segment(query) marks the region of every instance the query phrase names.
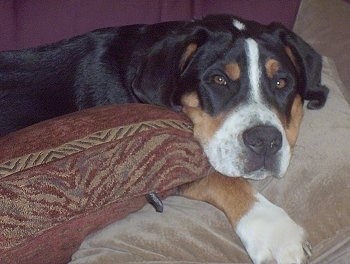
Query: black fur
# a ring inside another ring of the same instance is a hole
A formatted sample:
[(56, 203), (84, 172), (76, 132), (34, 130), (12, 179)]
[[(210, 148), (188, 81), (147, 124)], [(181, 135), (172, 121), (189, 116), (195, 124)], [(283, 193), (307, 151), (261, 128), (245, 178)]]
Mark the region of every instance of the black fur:
[(311, 100), (306, 106), (310, 109), (318, 109), (323, 107), (326, 101), (328, 95), (329, 89), (325, 86), (321, 84), (321, 80), (322, 60), (321, 56), (316, 52), (303, 40), (295, 34), (287, 29), (283, 26), (277, 23), (272, 23), (269, 27), (278, 37), (287, 46), (292, 50), (296, 58), (298, 67), (297, 66), (298, 76), (301, 83), (300, 86), (304, 88), (302, 92), (302, 95), (305, 100)]
[[(18, 51), (0, 52), (0, 136), (49, 118), (100, 105), (131, 103), (146, 103), (166, 106), (178, 112), (181, 108), (181, 95), (191, 91), (197, 91), (202, 107), (210, 114), (214, 115), (240, 99), (238, 95), (234, 98), (235, 92), (219, 92), (202, 85), (204, 73), (228, 52), (235, 53), (231, 44), (243, 37), (257, 37), (265, 41), (269, 39), (285, 43), (290, 46), (298, 59), (298, 72), (301, 85), (300, 92), (304, 99), (312, 101), (308, 104), (312, 108), (322, 107), (327, 97), (328, 89), (320, 85), (321, 57), (296, 35), (281, 26), (274, 24), (266, 26), (250, 21), (241, 20), (246, 24), (248, 29), (242, 32), (233, 27), (232, 22), (233, 16), (218, 15), (191, 22), (168, 22), (151, 25), (136, 25), (113, 28), (99, 29), (83, 35), (49, 45)], [(179, 63), (186, 48), (192, 42), (199, 47), (181, 69)]]

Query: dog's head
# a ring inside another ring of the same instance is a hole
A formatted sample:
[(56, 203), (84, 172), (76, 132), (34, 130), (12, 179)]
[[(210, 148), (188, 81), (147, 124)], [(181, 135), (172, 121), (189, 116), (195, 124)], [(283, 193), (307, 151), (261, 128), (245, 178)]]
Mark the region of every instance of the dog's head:
[(175, 110), (182, 109), (194, 123), (194, 134), (201, 144), (213, 167), (218, 171), (229, 176), (240, 176), (253, 179), (262, 179), (268, 176), (282, 177), (288, 166), (292, 150), (295, 144), (303, 114), (303, 100), (308, 100), (307, 108), (312, 109), (321, 108), (327, 99), (328, 89), (321, 85), (321, 75), (322, 61), (320, 56), (307, 44), (292, 32), (278, 24), (263, 25), (229, 16), (212, 16), (188, 24), (181, 32), (170, 36), (152, 51), (134, 83), (135, 94), (144, 102), (168, 106)]

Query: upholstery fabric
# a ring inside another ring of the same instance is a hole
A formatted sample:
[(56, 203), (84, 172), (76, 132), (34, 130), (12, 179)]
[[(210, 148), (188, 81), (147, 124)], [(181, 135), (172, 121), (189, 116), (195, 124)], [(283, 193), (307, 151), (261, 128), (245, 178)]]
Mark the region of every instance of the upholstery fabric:
[(192, 137), (191, 123), (182, 115), (155, 106), (130, 104), (125, 106), (111, 106), (92, 109), (43, 122), (0, 138), (0, 263), (66, 263), (86, 235), (95, 230), (140, 208), (146, 203), (145, 194), (155, 192), (164, 197), (175, 192), (177, 186), (205, 176), (208, 172), (209, 166), (200, 146)]
[[(281, 179), (268, 179), (264, 181), (254, 182), (255, 186), (270, 200), (287, 211), (294, 220), (306, 229), (313, 248), (312, 264), (345, 264), (350, 262), (350, 159), (350, 109), (339, 88), (340, 80), (333, 61), (325, 58), (322, 80), (330, 89), (329, 99), (323, 109), (316, 111), (305, 110), (305, 116), (287, 175)], [(222, 212), (207, 204), (178, 197), (168, 197), (165, 202), (164, 214), (155, 214), (150, 206), (146, 206), (141, 210), (130, 215), (126, 218), (116, 222), (86, 238), (77, 252), (73, 256), (71, 264), (152, 263), (251, 263), (242, 245)]]
[(144, 264), (165, 263), (180, 263), (184, 264), (195, 263), (249, 263), (249, 258), (239, 240), (236, 236), (225, 215), (219, 210), (206, 203), (172, 195), (164, 201), (164, 212), (157, 215), (149, 204), (139, 211), (129, 215), (123, 219), (86, 238), (77, 252), (73, 255), (73, 259), (69, 264), (109, 264), (140, 263)]

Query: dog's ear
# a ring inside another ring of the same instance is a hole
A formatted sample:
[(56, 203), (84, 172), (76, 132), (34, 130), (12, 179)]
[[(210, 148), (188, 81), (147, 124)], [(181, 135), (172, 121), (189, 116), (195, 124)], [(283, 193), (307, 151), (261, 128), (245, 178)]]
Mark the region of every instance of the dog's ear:
[(318, 109), (323, 107), (327, 99), (329, 89), (325, 86), (321, 84), (322, 58), (315, 50), (297, 35), (280, 24), (276, 23), (273, 23), (269, 25), (273, 35), (277, 35), (285, 46), (285, 50), (295, 66), (300, 80), (300, 90), (303, 99), (308, 100), (307, 109)]
[(168, 107), (176, 111), (181, 111), (181, 106), (180, 97), (184, 87), (179, 87), (178, 80), (180, 76), (188, 67), (192, 58), (199, 48), (206, 40), (206, 34), (205, 30), (198, 30), (191, 34), (180, 36), (169, 37), (157, 43), (143, 61), (138, 68), (135, 79), (133, 80), (132, 89), (135, 95), (141, 102), (155, 104)]

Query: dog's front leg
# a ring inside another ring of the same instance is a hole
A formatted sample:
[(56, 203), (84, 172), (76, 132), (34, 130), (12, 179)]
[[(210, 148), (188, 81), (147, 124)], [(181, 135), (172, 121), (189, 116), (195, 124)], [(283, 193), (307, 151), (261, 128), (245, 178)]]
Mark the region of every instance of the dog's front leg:
[(238, 178), (227, 177), (215, 172), (204, 178), (184, 186), (180, 190), (181, 195), (192, 199), (204, 201), (210, 203), (224, 212), (235, 229), (238, 235), (245, 246), (247, 251), (254, 263), (305, 263), (310, 253), (311, 255), (309, 246), (305, 239), (306, 237), (304, 230), (291, 219), (284, 210), (271, 203), (254, 189), (245, 179)]

